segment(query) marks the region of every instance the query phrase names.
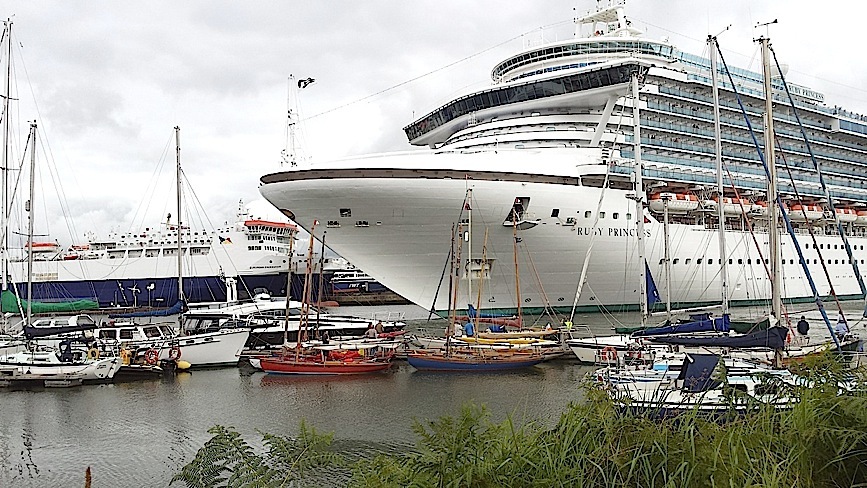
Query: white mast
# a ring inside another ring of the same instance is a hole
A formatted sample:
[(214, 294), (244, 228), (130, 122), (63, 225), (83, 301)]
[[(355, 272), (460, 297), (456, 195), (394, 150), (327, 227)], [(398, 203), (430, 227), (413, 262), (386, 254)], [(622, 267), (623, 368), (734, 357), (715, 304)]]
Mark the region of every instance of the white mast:
[(768, 167), (769, 174), (768, 195), (769, 225), (769, 248), (772, 300), (772, 316), (779, 322), (781, 318), (782, 305), (781, 294), (780, 251), (780, 237), (778, 229), (779, 208), (778, 204), (779, 200), (775, 159), (774, 132), (773, 125), (771, 79), (769, 47), (769, 39), (765, 36), (758, 39), (762, 47), (763, 71), (765, 98), (765, 131), (764, 135), (765, 153), (765, 161)]
[(3, 230), (3, 241), (0, 247), (0, 261), (2, 261), (2, 291), (6, 291), (8, 287), (9, 268), (8, 261), (8, 246), (9, 242), (8, 221), (9, 204), (8, 185), (9, 154), (10, 114), (9, 104), (11, 97), (11, 67), (12, 45), (11, 37), (12, 31), (12, 20), (7, 18), (6, 25), (7, 52), (6, 81), (3, 116), (4, 128), (4, 148), (2, 166), (0, 170), (2, 173), (2, 197), (3, 201), (2, 216), (0, 222), (0, 226)]
[(177, 218), (178, 222), (177, 229), (177, 249), (178, 255), (177, 259), (178, 279), (178, 301), (184, 301), (185, 297), (183, 289), (183, 281), (182, 260), (183, 256), (182, 239), (182, 184), (181, 161), (180, 155), (181, 153), (179, 137), (179, 126), (174, 127), (176, 139), (176, 176)]
[(666, 284), (666, 312), (667, 320), (670, 321), (672, 316), (671, 305), (671, 262), (670, 255), (669, 232), (669, 208), (668, 208), (670, 197), (669, 195), (662, 195), (662, 197), (664, 208), (664, 253)]
[(723, 202), (724, 192), (722, 161), (721, 134), (720, 121), (719, 98), (717, 75), (717, 52), (718, 46), (716, 37), (709, 36), (707, 41), (710, 54), (711, 73), (713, 92), (713, 97), (716, 165), (717, 177), (717, 193), (718, 197), (717, 208), (719, 231), (718, 235), (719, 241), (720, 274), (722, 315), (726, 315), (729, 308), (727, 274), (727, 261), (725, 231), (725, 219)]
[(644, 214), (643, 210), (645, 197), (643, 185), (643, 165), (641, 159), (639, 92), (638, 72), (632, 74), (633, 116), (634, 138), (634, 157), (635, 193), (637, 228), (638, 252), (639, 280), (639, 290), (641, 317), (641, 325), (645, 326), (648, 313), (646, 279), (644, 229)]
[(33, 255), (34, 218), (33, 220), (35, 179), (36, 130), (37, 124), (34, 122), (30, 124), (31, 157), (30, 162), (29, 188), (30, 198), (25, 205), (28, 221), (28, 232), (27, 249), (28, 253), (27, 272), (27, 297), (26, 324), (31, 326), (32, 310), (32, 301)]

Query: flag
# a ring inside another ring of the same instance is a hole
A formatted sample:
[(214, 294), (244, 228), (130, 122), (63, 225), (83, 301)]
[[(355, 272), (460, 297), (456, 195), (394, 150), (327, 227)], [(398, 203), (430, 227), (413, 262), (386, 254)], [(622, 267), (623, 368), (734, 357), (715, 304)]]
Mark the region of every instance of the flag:
[(228, 237), (225, 238), (221, 236), (218, 236), (221, 244), (232, 244), (232, 242), (230, 238)]
[(472, 210), (469, 201), (465, 201), (464, 209), (470, 211), (468, 210)]
[(297, 85), (298, 83), (298, 88), (301, 89), (305, 88), (316, 81), (312, 78), (308, 77), (309, 78), (298, 80)]

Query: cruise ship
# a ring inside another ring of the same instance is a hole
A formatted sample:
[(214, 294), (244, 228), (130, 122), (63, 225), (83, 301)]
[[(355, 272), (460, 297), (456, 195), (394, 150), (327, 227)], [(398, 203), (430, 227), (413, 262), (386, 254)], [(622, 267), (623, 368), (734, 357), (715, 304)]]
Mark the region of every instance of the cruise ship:
[[(765, 99), (761, 73), (734, 67), (719, 68), (722, 159), (726, 170), (724, 195), (717, 195), (713, 91), (709, 59), (680, 51), (668, 40), (651, 40), (630, 25), (623, 2), (610, 2), (577, 18), (574, 37), (523, 49), (492, 67), (491, 86), (459, 96), (403, 128), (410, 143), (426, 149), (307, 164), (261, 177), (260, 194), (299, 225), (309, 228), (315, 219), (326, 224), (329, 246), (384, 285), (426, 309), (443, 312), (450, 306), (450, 273), (455, 275), (457, 301), (496, 310), (571, 308), (577, 296), (578, 310), (638, 308), (640, 267), (637, 221), (643, 219), (645, 260), (662, 296), (669, 296), (674, 307), (721, 303), (722, 294), (717, 205), (723, 205), (729, 300), (734, 304), (765, 304), (769, 299), (766, 174), (745, 120), (744, 110), (761, 144)], [(827, 105), (821, 92), (786, 81), (836, 209), (832, 214), (782, 83), (779, 71), (772, 83), (780, 192), (788, 205), (799, 244), (820, 294), (844, 297), (861, 297), (861, 288), (835, 223), (841, 221), (856, 261), (864, 270), (867, 218), (867, 117)], [(813, 296), (790, 236), (781, 235), (782, 295), (788, 301), (808, 300)], [(636, 147), (641, 149), (646, 206), (637, 212), (634, 168)], [(639, 76), (639, 120), (633, 120), (632, 75)], [(579, 296), (576, 291), (587, 259), (586, 282)], [(670, 216), (666, 240), (662, 212), (667, 204)], [(451, 243), (455, 225), (459, 230), (457, 244)], [(461, 260), (455, 267), (450, 263), (452, 253)]]

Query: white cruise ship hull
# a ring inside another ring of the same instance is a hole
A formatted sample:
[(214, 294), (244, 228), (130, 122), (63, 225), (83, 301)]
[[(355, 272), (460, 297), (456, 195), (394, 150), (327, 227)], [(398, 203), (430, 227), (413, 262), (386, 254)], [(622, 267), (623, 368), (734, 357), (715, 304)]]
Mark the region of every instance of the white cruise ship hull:
[[(626, 190), (605, 189), (598, 224), (593, 228), (602, 189), (576, 184), (583, 172), (604, 172), (605, 165), (578, 167), (575, 162), (591, 159), (599, 151), (547, 149), (543, 151), (524, 150), (387, 156), (353, 161), (329, 163), (314, 170), (285, 172), (263, 177), (262, 195), (277, 207), (293, 216), (296, 223), (308, 229), (315, 219), (328, 224), (328, 245), (393, 291), (425, 308), (446, 311), (449, 303), (449, 252), (452, 226), (470, 217), (463, 207), (468, 188), (472, 190), (472, 259), (481, 260), (484, 254), (491, 268), (482, 280), (466, 278), (470, 242), (462, 243), (462, 270), (458, 285), (458, 308), (470, 303), (486, 309), (515, 310), (519, 302), (524, 309), (572, 308), (584, 260), (590, 250), (587, 280), (578, 302), (579, 309), (637, 307), (639, 299), (635, 205)], [(720, 303), (718, 235), (715, 230), (696, 225), (670, 225), (671, 277), (667, 288), (661, 260), (664, 254), (663, 226), (647, 212), (646, 235), (647, 260), (663, 301), (670, 288), (671, 302), (682, 306)], [(749, 231), (726, 232), (730, 301), (743, 304), (762, 303), (770, 298), (770, 286), (762, 259), (767, 259), (767, 234), (757, 234), (763, 257), (758, 252)], [(861, 293), (838, 236), (817, 236), (838, 296)], [(782, 240), (784, 299), (799, 300), (813, 296), (788, 234)], [(531, 228), (517, 231), (520, 241), (517, 259), (520, 284), (517, 288), (512, 224), (504, 225), (516, 198), (530, 198), (523, 220), (537, 223)], [(827, 295), (831, 291), (819, 265), (810, 266), (820, 294)], [(810, 264), (818, 255), (805, 234), (800, 244)], [(863, 256), (864, 238), (850, 238), (858, 256)], [(543, 168), (547, 174), (520, 175), (521, 168)], [(429, 169), (389, 169), (398, 161), (404, 167)]]

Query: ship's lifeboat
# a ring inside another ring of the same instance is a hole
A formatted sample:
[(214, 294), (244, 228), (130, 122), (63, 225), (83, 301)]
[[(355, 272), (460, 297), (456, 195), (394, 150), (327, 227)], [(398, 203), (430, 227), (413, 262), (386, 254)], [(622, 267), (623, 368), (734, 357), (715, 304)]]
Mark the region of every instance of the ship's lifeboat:
[(838, 220), (844, 223), (852, 223), (856, 221), (858, 217), (857, 213), (854, 209), (850, 208), (835, 208), (835, 212)]
[(60, 249), (60, 245), (55, 242), (35, 242), (28, 246), (28, 247), (32, 249), (34, 255), (40, 254), (57, 253)]
[[(742, 211), (747, 212), (751, 211), (753, 205), (748, 200), (735, 198), (723, 197), (722, 199), (723, 211), (725, 215), (734, 216), (742, 215)], [(712, 200), (706, 200), (704, 204), (706, 209), (717, 210), (717, 206), (720, 198), (716, 197)]]
[(757, 201), (750, 205), (749, 215), (752, 217), (761, 219), (763, 218), (767, 218), (768, 214), (768, 206), (767, 202), (763, 201)]
[(661, 193), (656, 193), (651, 195), (649, 201), (649, 206), (652, 212), (663, 213), (665, 210), (665, 202), (667, 198), (668, 212), (678, 214), (687, 213), (696, 210), (699, 206), (699, 202), (696, 196), (689, 194), (681, 194), (666, 192)]
[(90, 250), (90, 246), (85, 244), (86, 245), (73, 245), (66, 251), (62, 257), (63, 260), (75, 260), (81, 258), (83, 254), (88, 252)]
[(793, 221), (797, 221), (802, 222), (806, 220), (811, 221), (822, 219), (824, 214), (821, 206), (815, 205), (805, 205), (795, 204), (790, 207), (789, 212), (789, 218)]
[(855, 224), (858, 225), (867, 225), (867, 210), (858, 210), (856, 213), (856, 217)]

